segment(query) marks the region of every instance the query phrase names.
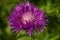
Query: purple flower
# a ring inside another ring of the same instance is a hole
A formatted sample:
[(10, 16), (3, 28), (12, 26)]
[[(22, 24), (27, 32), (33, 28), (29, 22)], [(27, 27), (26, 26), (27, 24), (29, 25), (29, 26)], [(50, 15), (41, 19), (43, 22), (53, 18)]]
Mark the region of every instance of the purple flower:
[(9, 24), (13, 30), (12, 31), (17, 33), (21, 31), (21, 30), (25, 30), (27, 34), (31, 35), (31, 34), (34, 30), (34, 32), (37, 31), (35, 32), (42, 31), (44, 30), (47, 23), (46, 14), (45, 16), (45, 11), (40, 9), (39, 11), (39, 8), (38, 8), (34, 5), (28, 2), (27, 3), (23, 3), (16, 5), (14, 9), (12, 11), (8, 18), (9, 20)]

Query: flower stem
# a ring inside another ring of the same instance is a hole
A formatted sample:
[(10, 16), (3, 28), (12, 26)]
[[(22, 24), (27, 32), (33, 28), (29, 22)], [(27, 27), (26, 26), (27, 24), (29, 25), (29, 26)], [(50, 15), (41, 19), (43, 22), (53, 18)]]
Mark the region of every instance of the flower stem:
[(34, 32), (32, 32), (31, 35), (31, 40), (35, 40)]

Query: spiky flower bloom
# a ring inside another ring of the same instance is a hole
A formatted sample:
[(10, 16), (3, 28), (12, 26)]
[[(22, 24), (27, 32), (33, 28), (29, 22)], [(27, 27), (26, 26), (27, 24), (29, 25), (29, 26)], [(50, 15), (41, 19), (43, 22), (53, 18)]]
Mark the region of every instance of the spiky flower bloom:
[(12, 31), (17, 33), (21, 31), (21, 30), (25, 30), (27, 34), (31, 35), (32, 32), (35, 31), (33, 32), (38, 31), (36, 32), (44, 30), (45, 27), (47, 22), (45, 14), (45, 11), (44, 10), (40, 10), (34, 5), (28, 2), (25, 3), (17, 4), (15, 7), (12, 11), (9, 17), (9, 24), (13, 30)]

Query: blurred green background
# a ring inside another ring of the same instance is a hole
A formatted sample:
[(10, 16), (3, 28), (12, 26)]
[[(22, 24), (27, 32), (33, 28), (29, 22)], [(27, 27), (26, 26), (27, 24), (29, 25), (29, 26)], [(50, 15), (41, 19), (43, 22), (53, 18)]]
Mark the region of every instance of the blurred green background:
[[(36, 33), (35, 40), (60, 40), (60, 0), (30, 0), (31, 3), (33, 3), (41, 9), (47, 10), (46, 11), (47, 15), (48, 13), (48, 18), (49, 22), (47, 26), (46, 25), (46, 30), (40, 33)], [(11, 29), (8, 25), (8, 17), (12, 9), (16, 4), (21, 2), (22, 1), (24, 0), (0, 0), (0, 40), (31, 40), (31, 37), (27, 36), (26, 36), (24, 31), (22, 31), (18, 34), (16, 35), (13, 33), (12, 33)]]

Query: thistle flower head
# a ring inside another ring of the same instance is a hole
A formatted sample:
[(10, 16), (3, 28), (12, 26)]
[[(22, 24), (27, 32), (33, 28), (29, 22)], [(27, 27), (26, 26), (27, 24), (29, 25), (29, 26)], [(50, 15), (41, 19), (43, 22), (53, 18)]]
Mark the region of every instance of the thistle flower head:
[(28, 2), (25, 3), (17, 4), (13, 10), (12, 11), (8, 18), (9, 20), (9, 24), (13, 30), (12, 31), (17, 33), (21, 31), (21, 30), (25, 30), (27, 34), (32, 35), (30, 34), (34, 31), (39, 31), (40, 29), (40, 31), (44, 30), (45, 25), (46, 27), (47, 22), (45, 14), (45, 11), (38, 8), (34, 5)]

